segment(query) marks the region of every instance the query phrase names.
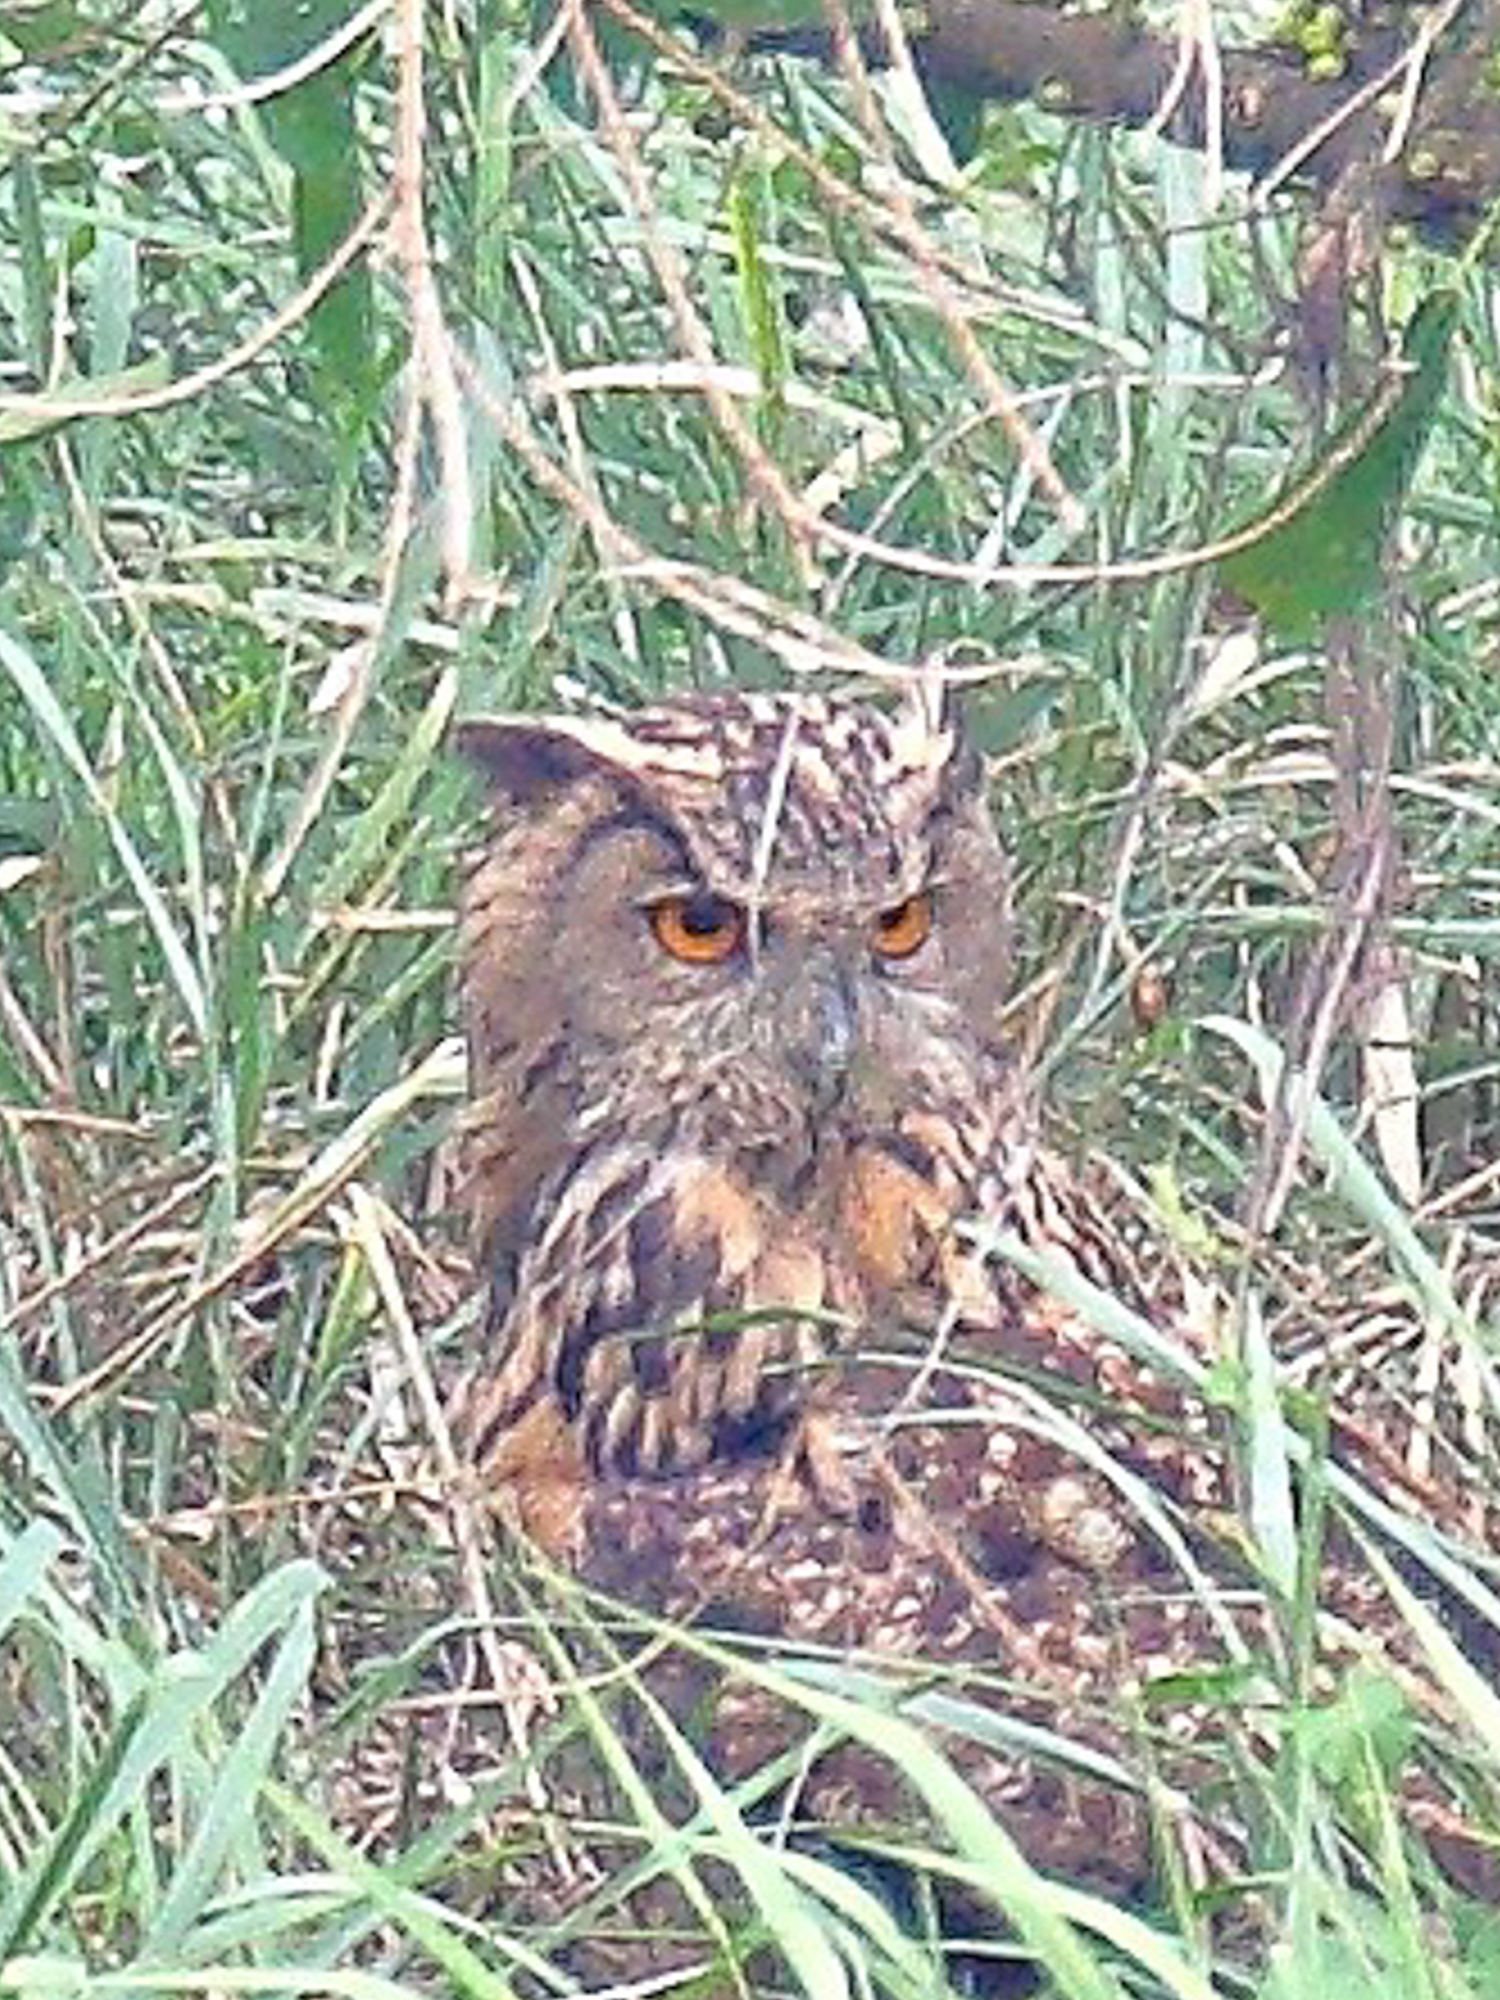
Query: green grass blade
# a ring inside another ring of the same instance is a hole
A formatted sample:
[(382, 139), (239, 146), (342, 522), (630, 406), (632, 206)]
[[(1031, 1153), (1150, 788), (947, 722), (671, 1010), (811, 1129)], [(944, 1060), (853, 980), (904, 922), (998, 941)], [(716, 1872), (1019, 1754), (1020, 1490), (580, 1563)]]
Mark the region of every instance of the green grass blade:
[(147, 1960), (167, 1961), (190, 1926), (199, 1920), (231, 1850), (253, 1836), (251, 1805), (270, 1772), (285, 1728), (299, 1705), (307, 1700), (316, 1642), (313, 1602), (309, 1596), (297, 1603), (248, 1717), (236, 1729), (225, 1754), (216, 1761), (211, 1791), (141, 1946)]
[(37, 661), (28, 650), (0, 628), (0, 664), (8, 672), (36, 718), (79, 781), (93, 809), (101, 816), (118, 858), (138, 898), (149, 925), (158, 942), (177, 993), (199, 1038), (207, 1039), (208, 1007), (202, 982), (168, 908), (167, 901), (151, 877), (130, 834), (100, 784), (69, 719)]

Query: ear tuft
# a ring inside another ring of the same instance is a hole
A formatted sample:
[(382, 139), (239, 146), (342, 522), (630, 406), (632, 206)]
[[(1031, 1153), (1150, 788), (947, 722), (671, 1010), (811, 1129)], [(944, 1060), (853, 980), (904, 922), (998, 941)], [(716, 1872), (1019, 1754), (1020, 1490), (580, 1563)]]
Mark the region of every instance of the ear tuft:
[(600, 771), (609, 760), (601, 755), (599, 746), (585, 740), (585, 733), (567, 723), (535, 716), (518, 715), (469, 718), (455, 725), (452, 738), (459, 751), (483, 771), (495, 791), (518, 805), (533, 803)]

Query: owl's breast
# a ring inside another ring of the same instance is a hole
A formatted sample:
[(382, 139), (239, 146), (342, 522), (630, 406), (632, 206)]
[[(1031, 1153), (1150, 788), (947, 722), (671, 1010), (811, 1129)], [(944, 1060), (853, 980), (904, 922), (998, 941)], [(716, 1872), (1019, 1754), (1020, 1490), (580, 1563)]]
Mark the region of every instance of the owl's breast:
[[(977, 1305), (980, 1287), (968, 1271), (973, 1255), (955, 1241), (952, 1223), (972, 1208), (982, 1136), (941, 1115), (917, 1112), (878, 1130), (829, 1121), (790, 1166), (786, 1155), (764, 1162), (755, 1179), (763, 1214), (762, 1231), (769, 1244), (815, 1246), (823, 1268), (822, 1290), (826, 1306), (856, 1328), (888, 1327), (895, 1321), (927, 1326), (956, 1299), (961, 1313)], [(777, 1303), (764, 1282), (758, 1289), (765, 1303)]]
[(871, 1142), (852, 1151), (840, 1188), (835, 1238), (850, 1266), (849, 1278), (857, 1293), (857, 1308), (866, 1316), (883, 1317), (896, 1305), (937, 1286), (940, 1274), (939, 1252), (952, 1218), (953, 1202), (920, 1165), (889, 1146)]
[(599, 1144), (545, 1190), (532, 1240), (493, 1286), (488, 1352), (456, 1407), (466, 1447), (490, 1484), (519, 1492), (524, 1520), (551, 1541), (549, 1493), (564, 1493), (563, 1518), (573, 1520), (580, 1481), (593, 1475), (664, 1476), (774, 1442), (801, 1413), (822, 1401), (838, 1375), (828, 1365), (866, 1338), (984, 1317), (985, 1268), (952, 1224), (972, 1207), (979, 1131), (947, 1115), (916, 1110), (880, 1127), (828, 1119), (815, 1130), (721, 1148), (682, 1128), (661, 1146)]

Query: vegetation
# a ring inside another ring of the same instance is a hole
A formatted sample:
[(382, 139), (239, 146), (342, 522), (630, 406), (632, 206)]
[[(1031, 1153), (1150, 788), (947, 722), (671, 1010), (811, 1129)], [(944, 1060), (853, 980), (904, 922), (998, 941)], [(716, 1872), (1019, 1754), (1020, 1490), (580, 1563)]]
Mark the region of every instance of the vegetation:
[[(1287, 184), (1258, 201), (1195, 154), (1024, 104), (993, 108), (961, 168), (908, 66), (872, 72), (836, 41), (806, 56), (577, 8), (215, 4), (188, 7), (0, 6), (0, 1807), (0, 1991), (32, 1995), (641, 1991), (937, 1994), (1035, 1972), (1043, 1994), (1444, 2000), (1500, 1994), (1500, 1941), (1480, 1870), (1444, 1872), (1397, 1793), (1401, 1756), (1421, 1735), (1464, 1797), (1477, 1851), (1500, 1838), (1493, 1565), (1417, 1524), (1388, 1544), (1388, 1593), (1444, 1701), (1439, 1723), (1377, 1659), (1320, 1682), (1298, 1612), (1320, 1544), (1291, 1432), (1317, 1437), (1306, 1388), (1330, 1343), (1349, 1366), (1445, 1356), (1399, 1398), (1404, 1415), (1456, 1406), (1477, 1490), (1493, 1480), (1496, 1094), (1495, 295), (1480, 256), (1381, 242), (1314, 341), (1307, 216)], [(541, 704), (566, 684), (627, 702), (660, 688), (821, 678), (886, 686), (943, 669), (962, 684), (1018, 870), (1017, 1044), (1038, 1052), (1061, 1129), (1155, 1199), (1161, 1227), (1238, 1293), (1246, 1535), (1287, 1590), (1274, 1754), (1252, 1756), (1234, 1727), (1243, 1687), (1216, 1688), (1249, 1838), (1231, 1881), (1169, 1881), (1157, 1907), (1127, 1910), (1031, 1871), (929, 1738), (851, 1669), (790, 1681), (774, 1657), (751, 1669), (911, 1773), (931, 1816), (877, 1866), (791, 1840), (756, 1808), (784, 1771), (726, 1790), (664, 1721), (685, 1806), (667, 1817), (602, 1679), (566, 1686), (565, 1627), (629, 1651), (577, 1587), (512, 1562), (506, 1626), (485, 1625), (494, 1579), (430, 1474), (439, 1386), (475, 1315), (447, 1144), (464, 1079), (448, 976), (454, 889), (477, 826), (476, 786), (443, 749), (455, 711)], [(1324, 498), (1343, 511), (1282, 552), (1294, 602), (1239, 574), (1261, 623), (1193, 551)], [(1381, 373), (1388, 332), (1451, 287), (1458, 328), (1411, 406)], [(578, 1825), (540, 1779), (534, 1749), (611, 1770), (627, 1818)], [(659, 1884), (691, 1969), (642, 1981), (618, 1933)], [(510, 1699), (475, 1722), (432, 1675), (465, 1648)], [(964, 1958), (936, 1937), (936, 1882), (964, 1890), (989, 1927)], [(1325, 539), (1368, 585), (1306, 603)], [(1367, 1535), (1380, 1508), (1353, 1478), (1320, 1499)], [(1357, 412), (1354, 502), (1331, 438)]]

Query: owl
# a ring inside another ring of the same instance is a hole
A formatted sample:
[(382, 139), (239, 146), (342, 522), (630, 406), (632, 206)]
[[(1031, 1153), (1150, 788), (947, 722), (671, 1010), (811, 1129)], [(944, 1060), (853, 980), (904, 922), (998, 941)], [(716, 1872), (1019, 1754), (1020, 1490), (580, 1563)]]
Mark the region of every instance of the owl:
[(467, 1134), (467, 1185), (489, 1297), (486, 1334), (457, 1401), (457, 1431), (487, 1486), (507, 1495), (538, 1540), (565, 1547), (581, 1491), (597, 1478), (670, 1476), (736, 1454), (786, 1448), (837, 1498), (837, 1454), (820, 1447), (817, 1413), (851, 1343), (900, 1328), (950, 1329), (994, 1317), (993, 1284), (954, 1219), (1003, 1209), (1023, 1186), (999, 1016), (1006, 989), (1009, 884), (975, 752), (927, 711), (807, 694), (722, 693), (682, 698), (634, 713), (495, 717), (462, 726), (461, 746), (485, 771), (497, 803), (497, 836), (467, 886), (461, 947), (473, 1099)]
[[(595, 1588), (653, 1618), (776, 1643), (777, 1659), (880, 1661), (893, 1686), (963, 1685), (1038, 1741), (1070, 1739), (1117, 1771), (1136, 1754), (1143, 1682), (1173, 1694), (1275, 1652), (1278, 1614), (1261, 1600), (1234, 1524), (1241, 1486), (1226, 1410), (1191, 1391), (1219, 1357), (1215, 1327), (1191, 1324), (1192, 1287), (1160, 1257), (1129, 1255), (1112, 1215), (1119, 1187), (1072, 1176), (1037, 1140), (1000, 1023), (1007, 985), (1009, 877), (974, 750), (928, 709), (803, 694), (716, 693), (618, 712), (476, 719), (460, 739), (494, 793), (494, 833), (465, 891), (461, 953), (473, 1096), (464, 1136), (468, 1195), (488, 1312), (452, 1407), (456, 1435), (500, 1509)], [(1236, 1816), (1219, 1812), (1212, 1708), (1161, 1733), (1139, 1792), (983, 1729), (953, 1735), (952, 1756), (1038, 1865), (1131, 1894), (1150, 1879), (1160, 1828), (1141, 1800), (1164, 1781), (1207, 1804), (1206, 1838), (1238, 1870)], [(796, 1763), (797, 1811), (830, 1828), (910, 1829), (914, 1805), (904, 1773), (851, 1740), (827, 1750), (794, 1700), (727, 1671), (709, 1686), (700, 1657), (652, 1648), (653, 1697), (698, 1731), (724, 1783)], [(1380, 1634), (1416, 1685), (1413, 1646), (1349, 1546), (1331, 1541), (1318, 1575), (1332, 1633)], [(1126, 1348), (1102, 1333), (1067, 1285), (1048, 1292), (992, 1252), (999, 1233), (1062, 1256), (1161, 1335)], [(1390, 1396), (1335, 1433), (1382, 1460)], [(1464, 1498), (1428, 1481), (1422, 1504), (1447, 1526)], [(579, 1636), (579, 1672), (615, 1673), (616, 1655)], [(571, 1766), (564, 1777), (600, 1824), (614, 1811)], [(786, 1469), (806, 1503), (766, 1518)], [(920, 1366), (891, 1367), (889, 1353), (914, 1333)]]

